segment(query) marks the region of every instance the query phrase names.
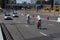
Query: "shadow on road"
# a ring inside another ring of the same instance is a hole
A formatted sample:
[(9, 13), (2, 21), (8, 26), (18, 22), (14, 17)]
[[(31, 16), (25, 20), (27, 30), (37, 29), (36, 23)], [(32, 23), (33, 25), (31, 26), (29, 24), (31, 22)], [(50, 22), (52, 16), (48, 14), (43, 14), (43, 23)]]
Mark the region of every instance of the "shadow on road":
[(39, 30), (47, 30), (47, 28), (42, 28)]
[(49, 34), (50, 37), (55, 38), (60, 38), (60, 33), (52, 33), (54, 34)]

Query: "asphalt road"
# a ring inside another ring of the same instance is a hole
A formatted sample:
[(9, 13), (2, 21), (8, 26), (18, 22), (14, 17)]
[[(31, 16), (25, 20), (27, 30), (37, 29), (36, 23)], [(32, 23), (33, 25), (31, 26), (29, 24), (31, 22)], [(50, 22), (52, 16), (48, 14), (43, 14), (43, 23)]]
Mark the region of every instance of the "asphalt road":
[[(36, 18), (32, 19), (34, 18), (31, 19), (31, 24), (29, 24), (31, 25), (27, 24), (26, 19), (26, 17), (21, 15), (21, 13), (26, 13), (24, 10), (23, 12), (21, 11), (18, 12), (19, 17), (17, 18), (13, 18), (13, 20), (4, 20), (3, 16), (4, 18), (4, 14), (1, 14), (0, 17), (0, 22), (2, 23), (3, 22), (11, 34), (14, 39), (15, 40), (60, 40), (60, 23), (56, 22), (46, 21), (47, 20), (42, 20), (42, 27), (41, 25), (42, 29), (37, 29), (35, 21), (36, 21)], [(57, 17), (48, 16), (51, 18), (52, 20), (52, 18), (57, 19)], [(44, 17), (44, 15), (41, 15), (41, 17)], [(33, 13), (32, 11), (31, 15)], [(12, 16), (12, 11), (11, 14)], [(37, 15), (39, 14), (34, 14)]]

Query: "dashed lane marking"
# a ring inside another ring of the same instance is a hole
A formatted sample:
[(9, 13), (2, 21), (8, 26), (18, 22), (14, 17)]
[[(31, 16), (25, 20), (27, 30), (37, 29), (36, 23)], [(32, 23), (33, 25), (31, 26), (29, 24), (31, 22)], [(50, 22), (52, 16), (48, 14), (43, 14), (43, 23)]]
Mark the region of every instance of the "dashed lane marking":
[(48, 35), (42, 32), (39, 33), (43, 35), (45, 36), (49, 36)]
[(47, 21), (57, 22), (57, 20), (49, 20)]

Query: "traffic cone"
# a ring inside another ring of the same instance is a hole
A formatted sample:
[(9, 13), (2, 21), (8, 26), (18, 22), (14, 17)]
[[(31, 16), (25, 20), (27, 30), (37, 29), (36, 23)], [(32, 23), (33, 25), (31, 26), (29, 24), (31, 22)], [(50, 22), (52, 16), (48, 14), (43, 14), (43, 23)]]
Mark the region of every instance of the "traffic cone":
[(47, 16), (45, 16), (45, 20), (49, 20), (49, 17)]
[(32, 15), (32, 19), (33, 18), (36, 16)]

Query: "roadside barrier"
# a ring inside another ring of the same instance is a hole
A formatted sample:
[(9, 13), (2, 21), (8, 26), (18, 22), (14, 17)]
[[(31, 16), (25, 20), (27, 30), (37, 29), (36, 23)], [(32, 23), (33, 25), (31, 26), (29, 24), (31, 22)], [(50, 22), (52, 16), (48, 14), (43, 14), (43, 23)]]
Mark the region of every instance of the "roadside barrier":
[(47, 16), (45, 16), (45, 20), (49, 20), (49, 17)]
[(59, 16), (57, 22), (60, 22), (60, 18)]

